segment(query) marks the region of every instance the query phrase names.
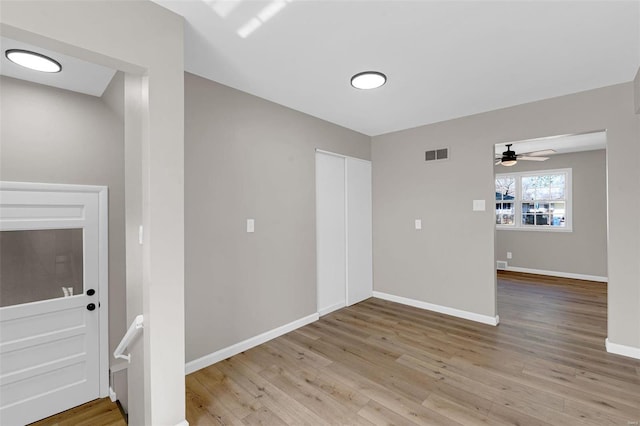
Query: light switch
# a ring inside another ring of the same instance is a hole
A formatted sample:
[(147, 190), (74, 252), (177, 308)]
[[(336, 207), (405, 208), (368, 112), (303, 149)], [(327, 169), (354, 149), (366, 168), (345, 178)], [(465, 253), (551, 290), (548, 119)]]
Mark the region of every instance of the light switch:
[(422, 223), (421, 219), (416, 219), (415, 222), (415, 229), (417, 230), (421, 230), (422, 228)]
[(247, 219), (246, 230), (247, 233), (253, 233), (255, 230), (255, 223), (254, 219)]
[(473, 211), (485, 211), (485, 200), (473, 200)]

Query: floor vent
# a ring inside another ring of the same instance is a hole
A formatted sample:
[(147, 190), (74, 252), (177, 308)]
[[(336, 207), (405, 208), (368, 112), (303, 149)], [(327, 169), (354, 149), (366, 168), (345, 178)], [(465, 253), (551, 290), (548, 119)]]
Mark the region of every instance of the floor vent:
[(441, 149), (431, 150), (425, 152), (425, 161), (445, 160), (449, 158), (448, 148), (443, 148)]
[(500, 270), (506, 270), (507, 268), (507, 262), (505, 261), (497, 261), (497, 269)]

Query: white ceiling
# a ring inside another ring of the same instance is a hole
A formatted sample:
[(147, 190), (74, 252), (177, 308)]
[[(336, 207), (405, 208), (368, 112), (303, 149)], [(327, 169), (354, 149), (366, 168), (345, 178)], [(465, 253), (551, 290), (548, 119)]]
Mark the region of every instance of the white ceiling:
[[(606, 131), (599, 131), (582, 134), (566, 135), (512, 142), (512, 149), (518, 154), (523, 154), (531, 152), (552, 149), (556, 151), (553, 155), (595, 150), (606, 149)], [(495, 154), (500, 155), (507, 149), (505, 144), (495, 144)]]
[[(0, 36), (0, 44), (2, 52), (0, 63), (0, 75), (2, 75), (86, 94), (100, 97), (110, 82), (114, 74), (115, 70), (62, 54), (19, 41)], [(32, 51), (48, 56), (62, 64), (62, 71), (58, 73), (45, 73), (28, 69), (13, 63), (6, 58), (5, 53), (9, 49), (20, 49)]]
[[(375, 135), (477, 113), (615, 84), (632, 80), (640, 64), (640, 1), (419, 1), (275, 0), (271, 1), (235, 0), (154, 1), (185, 17), (185, 67), (187, 71), (369, 135)], [(389, 82), (380, 89), (369, 91), (354, 90), (349, 83), (351, 75), (364, 70), (377, 70), (387, 74)], [(251, 22), (260, 26), (245, 38), (238, 34)]]

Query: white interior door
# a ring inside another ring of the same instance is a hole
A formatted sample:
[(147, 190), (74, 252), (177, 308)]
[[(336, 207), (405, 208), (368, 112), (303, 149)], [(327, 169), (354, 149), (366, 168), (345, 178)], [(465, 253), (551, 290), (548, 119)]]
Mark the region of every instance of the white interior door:
[(372, 207), (371, 184), (371, 162), (344, 156), (318, 151), (316, 155), (316, 195), (318, 312), (321, 316), (335, 310), (364, 300), (372, 296)]
[(347, 291), (347, 306), (351, 305), (372, 297), (373, 293), (372, 260), (372, 191), (371, 162), (348, 157), (346, 161), (347, 167), (347, 176), (346, 180), (347, 192), (346, 198), (347, 202)]
[(322, 315), (345, 306), (346, 270), (346, 222), (345, 211), (346, 207), (345, 166), (345, 158), (320, 152), (316, 152), (316, 211), (317, 243), (317, 275), (318, 297), (318, 313)]
[(105, 348), (100, 349), (101, 340), (106, 344), (107, 297), (100, 297), (101, 291), (106, 296), (107, 267), (106, 262), (106, 188), (63, 185), (28, 184), (1, 182), (0, 190), (0, 424), (5, 425), (24, 425), (105, 395), (108, 388), (108, 360)]

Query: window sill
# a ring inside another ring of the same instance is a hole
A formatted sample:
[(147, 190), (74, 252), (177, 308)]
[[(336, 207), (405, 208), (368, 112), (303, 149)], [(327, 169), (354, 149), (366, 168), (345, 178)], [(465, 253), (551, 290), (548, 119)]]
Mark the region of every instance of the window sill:
[(528, 227), (502, 226), (496, 225), (496, 230), (503, 231), (514, 231), (535, 232), (539, 232), (562, 233), (568, 233), (573, 232), (571, 227), (556, 228), (546, 227)]

